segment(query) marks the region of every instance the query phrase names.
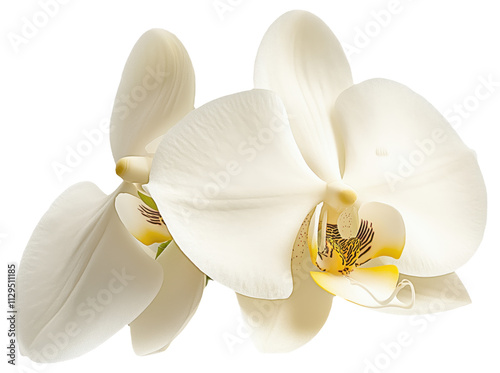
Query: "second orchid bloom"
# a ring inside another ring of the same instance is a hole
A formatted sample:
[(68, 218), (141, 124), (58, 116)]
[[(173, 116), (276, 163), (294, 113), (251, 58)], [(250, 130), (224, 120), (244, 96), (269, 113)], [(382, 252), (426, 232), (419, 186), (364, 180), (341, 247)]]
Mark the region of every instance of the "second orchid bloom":
[(125, 66), (115, 101), (110, 130), (111, 149), (117, 166), (117, 172), (124, 180), (112, 194), (106, 195), (92, 183), (82, 183), (72, 186), (55, 201), (36, 227), (22, 257), (17, 280), (18, 294), (18, 339), (21, 353), (38, 362), (56, 362), (77, 357), (89, 351), (105, 341), (125, 325), (130, 325), (133, 348), (137, 354), (142, 355), (164, 350), (184, 327), (198, 307), (207, 277), (191, 263), (172, 241), (155, 261), (155, 253), (135, 239), (133, 235), (147, 245), (172, 239), (168, 230), (161, 222), (159, 214), (139, 198), (149, 201), (141, 186), (148, 181), (149, 170), (158, 139), (194, 107), (194, 72), (188, 54), (179, 40), (172, 34), (163, 30), (153, 29), (144, 34), (135, 45)]

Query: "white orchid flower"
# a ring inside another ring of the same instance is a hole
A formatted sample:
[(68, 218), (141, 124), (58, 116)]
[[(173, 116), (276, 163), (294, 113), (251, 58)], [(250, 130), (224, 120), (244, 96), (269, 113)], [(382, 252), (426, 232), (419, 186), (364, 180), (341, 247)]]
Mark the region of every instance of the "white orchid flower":
[(142, 184), (147, 182), (154, 144), (148, 146), (193, 108), (194, 96), (194, 73), (188, 54), (179, 40), (172, 34), (164, 30), (154, 29), (144, 34), (135, 45), (126, 64), (116, 98), (111, 123), (111, 145), (118, 173), (125, 181), (111, 194), (107, 196), (92, 183), (80, 183), (66, 190), (52, 205), (38, 224), (28, 244), (21, 261), (18, 278), (18, 337), (21, 353), (38, 362), (55, 362), (80, 356), (103, 342), (124, 326), (130, 324), (133, 346), (136, 353), (142, 355), (165, 349), (183, 328), (198, 306), (205, 284), (205, 276), (183, 255), (173, 241), (156, 260), (147, 253), (148, 249), (133, 237), (122, 224), (115, 208), (115, 201), (121, 216), (126, 223), (133, 221), (137, 225), (132, 233), (146, 244), (172, 239), (164, 224), (155, 220), (159, 215), (151, 206), (149, 198), (142, 194), (143, 203), (138, 197)]
[[(258, 89), (218, 99), (190, 113), (172, 129), (160, 145), (154, 159), (148, 186), (169, 228), (182, 250), (210, 277), (233, 286), (246, 319), (254, 320), (252, 337), (258, 348), (265, 351), (289, 351), (306, 343), (320, 330), (328, 316), (334, 294), (361, 305), (409, 313), (441, 311), (469, 303), (468, 294), (454, 272), (472, 256), (482, 240), (486, 216), (486, 194), (483, 180), (474, 152), (467, 148), (441, 114), (419, 95), (402, 85), (389, 80), (375, 79), (353, 85), (350, 69), (340, 44), (327, 26), (316, 17), (306, 12), (294, 11), (281, 16), (270, 28), (261, 44), (255, 65), (255, 82)], [(263, 279), (270, 271), (276, 275), (272, 289)], [(269, 299), (291, 295), (285, 300), (255, 299), (259, 290)], [(235, 268), (239, 270), (240, 277), (231, 276)]]

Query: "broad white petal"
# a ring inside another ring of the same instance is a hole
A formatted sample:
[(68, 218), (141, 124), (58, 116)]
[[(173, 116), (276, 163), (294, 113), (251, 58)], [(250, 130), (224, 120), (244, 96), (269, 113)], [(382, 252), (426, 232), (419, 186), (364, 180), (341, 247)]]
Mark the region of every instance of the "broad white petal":
[(130, 233), (138, 240), (148, 246), (154, 243), (162, 243), (172, 239), (172, 238), (158, 211), (155, 210), (143, 203), (139, 198), (127, 193), (121, 193), (116, 198), (115, 202), (116, 210), (122, 222)]
[[(435, 277), (417, 277), (400, 274), (400, 279), (406, 279), (412, 282), (415, 290), (415, 303), (414, 307), (410, 309), (394, 308), (388, 308), (380, 309), (384, 312), (397, 314), (416, 315), (437, 313), (454, 309), (471, 303), (467, 290), (455, 272), (446, 275)], [(403, 302), (407, 302), (410, 295), (407, 290), (403, 290), (398, 294), (398, 298)]]
[(409, 281), (404, 280), (398, 283), (399, 275), (397, 267), (393, 265), (386, 265), (377, 267), (363, 268), (358, 268), (353, 271), (347, 276), (338, 275), (327, 272), (311, 272), (312, 277), (319, 287), (330, 293), (336, 295), (354, 303), (371, 308), (392, 307), (411, 307), (413, 303), (413, 299), (411, 297), (405, 302), (400, 301), (397, 297), (398, 293), (405, 288), (414, 289)]
[(283, 106), (275, 94), (269, 91), (253, 90), (218, 99), (192, 112), (170, 131), (160, 145), (154, 159), (149, 183), (146, 187), (158, 205), (159, 210), (178, 245), (193, 263), (211, 278), (244, 295), (260, 298), (279, 299), (288, 297), (292, 291), (290, 261), (294, 240), (304, 218), (324, 196), (326, 185), (307, 167), (294, 141)]
[(294, 136), (305, 160), (312, 170), (325, 181), (332, 181), (340, 179), (339, 164), (343, 167), (343, 149), (341, 143), (336, 143), (334, 136), (335, 130), (331, 121), (331, 116), (336, 99), (342, 91), (352, 85), (352, 78), (350, 68), (340, 43), (327, 25), (317, 17), (305, 11), (291, 11), (278, 18), (271, 26), (264, 36), (256, 58), (254, 79), (256, 87), (275, 91), (283, 101), (289, 116)]
[(116, 96), (111, 119), (110, 136), (112, 149), (115, 162), (126, 156), (144, 156), (148, 154), (145, 148), (151, 141), (165, 133), (194, 107), (194, 98), (195, 86), (194, 71), (188, 53), (176, 36), (162, 29), (152, 29), (141, 36), (133, 48), (124, 68), (121, 81)]
[(156, 297), (141, 315), (130, 324), (131, 334), (134, 351), (139, 355), (145, 355), (164, 350), (183, 329), (194, 314), (200, 302), (206, 282), (206, 276), (188, 260), (173, 241), (160, 255), (157, 260), (163, 268), (164, 277), (162, 286)]
[(361, 223), (357, 236), (360, 240), (361, 249), (357, 262), (360, 265), (373, 258), (384, 256), (389, 256), (396, 259), (400, 258), (402, 252), (405, 246), (405, 227), (404, 222), (399, 212), (391, 206), (377, 202), (369, 202), (362, 205), (359, 210), (359, 215), (361, 219)]
[(397, 209), (402, 215), (406, 228), (406, 246), (400, 259), (396, 262), (389, 258), (385, 259), (385, 263), (395, 263), (402, 273), (420, 276), (434, 276), (450, 273), (463, 264), (472, 256), (482, 239), (486, 217), (486, 194), (484, 182), (474, 152), (467, 148), (444, 118), (424, 99), (403, 85), (388, 80), (376, 79), (358, 84), (342, 93), (337, 101), (335, 119), (342, 131), (346, 152), (346, 164), (344, 182), (355, 188), (362, 200), (384, 202)]
[(21, 261), (17, 280), (18, 292), (18, 337), (21, 353), (38, 362), (52, 362), (70, 359), (90, 351), (137, 317), (155, 297), (161, 285), (162, 275), (161, 267), (145, 254), (140, 245), (124, 228), (115, 212), (114, 201), (117, 194), (127, 189), (124, 184), (108, 197), (91, 183), (80, 183), (68, 189), (56, 200), (41, 220), (30, 239)]
[(317, 334), (327, 320), (331, 307), (333, 295), (322, 290), (312, 279), (308, 272), (318, 269), (312, 264), (308, 251), (307, 234), (311, 213), (305, 220), (296, 239), (293, 252), (292, 263), (294, 286), (292, 294), (288, 299), (280, 300), (266, 300), (246, 297), (238, 294), (238, 299), (244, 318), (252, 333), (252, 339), (256, 347), (262, 352), (287, 352), (295, 349), (305, 344)]

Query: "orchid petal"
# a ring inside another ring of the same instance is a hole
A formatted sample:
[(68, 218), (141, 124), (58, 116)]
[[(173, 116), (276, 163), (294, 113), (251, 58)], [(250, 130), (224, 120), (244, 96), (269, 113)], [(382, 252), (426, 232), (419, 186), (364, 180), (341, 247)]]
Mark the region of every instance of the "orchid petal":
[(267, 352), (287, 352), (295, 349), (305, 344), (317, 334), (327, 320), (331, 307), (333, 296), (319, 288), (309, 275), (310, 271), (317, 269), (310, 260), (308, 252), (307, 234), (311, 213), (304, 221), (295, 241), (292, 259), (292, 264), (294, 287), (292, 294), (288, 299), (280, 300), (269, 300), (250, 298), (238, 294), (238, 300), (242, 310), (244, 318), (251, 329), (253, 342), (260, 351)]
[[(404, 273), (420, 276), (434, 276), (450, 273), (463, 264), (472, 256), (482, 239), (486, 216), (486, 195), (484, 182), (474, 152), (467, 148), (444, 118), (424, 99), (403, 85), (388, 80), (376, 79), (355, 85), (339, 96), (334, 117), (342, 131), (346, 152), (344, 182), (354, 187), (362, 199), (387, 203), (397, 209), (403, 217), (406, 228), (406, 247), (397, 263), (397, 267)], [(396, 263), (391, 258), (384, 258), (384, 263)]]
[(116, 194), (127, 191), (127, 184), (122, 184), (113, 194), (106, 196), (92, 183), (80, 183), (65, 191), (54, 203), (43, 217), (32, 235), (21, 261), (17, 282), (19, 296), (17, 304), (19, 310), (18, 319), (19, 340), (21, 352), (37, 362), (53, 362), (71, 359), (91, 350), (136, 318), (156, 296), (162, 281), (161, 267), (144, 252), (137, 241), (126, 231), (115, 212), (114, 201)]
[(178, 245), (193, 263), (211, 278), (244, 295), (260, 298), (279, 299), (288, 297), (292, 291), (290, 260), (295, 237), (305, 216), (322, 200), (327, 186), (307, 166), (300, 154), (287, 121), (283, 105), (274, 93), (268, 91), (254, 90), (218, 99), (190, 113), (169, 132), (160, 145), (153, 162), (149, 184), (145, 186), (157, 203), (159, 210)]
[(154, 243), (161, 243), (172, 239), (172, 238), (158, 211), (155, 210), (145, 204), (138, 198), (132, 195), (125, 193), (117, 195), (115, 202), (116, 210), (122, 222), (130, 233), (139, 241), (148, 246)]
[(157, 259), (163, 269), (164, 276), (162, 286), (156, 297), (140, 316), (130, 324), (133, 347), (137, 355), (145, 355), (164, 350), (183, 329), (194, 314), (200, 302), (206, 282), (206, 276), (195, 267), (180, 250), (173, 241), (168, 246)]
[(184, 47), (175, 35), (160, 29), (152, 29), (141, 36), (132, 50), (125, 66), (115, 100), (111, 122), (110, 133), (111, 145), (115, 162), (126, 156), (144, 156), (148, 155), (145, 148), (151, 141), (167, 132), (172, 126), (193, 109), (195, 88), (194, 71), (188, 54)]
[(405, 246), (405, 226), (402, 218), (399, 212), (391, 206), (377, 202), (370, 202), (362, 205), (359, 210), (359, 215), (361, 219), (361, 225), (357, 235), (361, 243), (360, 253), (358, 259), (358, 264), (360, 265), (374, 258), (384, 256), (389, 256), (396, 259), (400, 258), (402, 252)]
[(343, 151), (342, 144), (336, 144), (334, 134), (335, 130), (330, 119), (336, 99), (342, 91), (352, 85), (352, 78), (350, 68), (340, 43), (325, 23), (315, 16), (305, 11), (293, 11), (285, 14), (275, 21), (264, 36), (256, 58), (254, 79), (256, 88), (269, 89), (277, 93), (283, 101), (289, 116), (293, 133), (304, 158), (309, 166), (319, 177), (328, 182), (340, 179), (339, 165), (343, 167)]
[(347, 276), (338, 275), (327, 272), (311, 272), (311, 275), (315, 282), (323, 289), (328, 292), (360, 305), (373, 308), (388, 307), (392, 306), (397, 307), (410, 307), (413, 302), (403, 303), (397, 298), (397, 294), (404, 288), (408, 286), (412, 289), (411, 282), (403, 280), (398, 284), (399, 273), (397, 267), (392, 265), (387, 265), (378, 267), (362, 268), (357, 268)]
[[(389, 313), (412, 315), (418, 315), (442, 312), (458, 308), (471, 303), (467, 290), (455, 272), (446, 275), (435, 277), (417, 277), (400, 274), (400, 279), (404, 279), (408, 280), (413, 284), (415, 291), (415, 303), (414, 307), (410, 309), (396, 308), (384, 308), (380, 310)], [(402, 290), (397, 298), (406, 303), (411, 295), (407, 290)]]

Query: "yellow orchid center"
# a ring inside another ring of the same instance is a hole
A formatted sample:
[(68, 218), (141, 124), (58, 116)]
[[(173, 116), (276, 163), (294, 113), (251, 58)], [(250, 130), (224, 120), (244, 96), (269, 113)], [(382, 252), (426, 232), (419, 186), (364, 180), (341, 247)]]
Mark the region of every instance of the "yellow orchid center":
[(323, 271), (324, 271), (346, 275), (350, 273), (358, 265), (356, 262), (359, 256), (360, 246), (360, 241), (358, 238), (354, 237), (347, 239), (335, 239), (328, 237), (323, 251), (318, 251), (318, 255), (316, 261), (316, 266)]
[[(361, 222), (363, 236), (361, 236), (362, 240), (356, 236), (347, 238), (343, 238), (339, 231), (338, 225), (327, 223), (323, 238), (319, 241), (323, 244), (318, 247), (316, 256), (315, 265), (322, 271), (342, 275), (348, 275), (357, 267), (364, 263), (363, 258), (368, 251), (370, 243), (373, 238), (373, 230), (365, 220)], [(327, 218), (327, 214), (323, 217)]]
[[(311, 272), (312, 278), (324, 290), (358, 304), (369, 307), (394, 307), (411, 308), (415, 300), (415, 294), (413, 286), (408, 280), (399, 281), (399, 271), (395, 265), (386, 265), (375, 267), (362, 266), (375, 257), (388, 256), (398, 259), (404, 247), (405, 239), (404, 224), (400, 215), (393, 207), (378, 203), (370, 203), (363, 211), (370, 219), (363, 219), (358, 217), (358, 208), (354, 206), (348, 207), (340, 214), (328, 204), (322, 203), (316, 209), (311, 219), (308, 232), (308, 242), (311, 260), (321, 272)], [(401, 302), (397, 297), (398, 293), (404, 289), (410, 290), (410, 302)], [(340, 206), (343, 202), (336, 205)]]

